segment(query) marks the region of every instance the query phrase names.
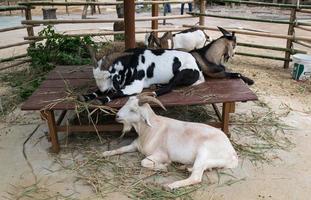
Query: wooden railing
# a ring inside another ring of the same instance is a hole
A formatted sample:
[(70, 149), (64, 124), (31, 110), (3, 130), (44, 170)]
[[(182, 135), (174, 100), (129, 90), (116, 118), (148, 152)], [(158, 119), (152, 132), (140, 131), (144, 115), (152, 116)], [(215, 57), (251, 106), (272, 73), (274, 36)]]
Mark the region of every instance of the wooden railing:
[[(31, 5), (30, 7), (19, 5), (17, 6), (0, 6), (0, 12), (15, 11), (19, 10), (22, 11), (29, 12), (31, 11), (28, 11), (32, 9)], [(8, 28), (4, 28), (0, 29), (0, 33), (7, 32), (20, 29), (25, 29), (28, 31), (33, 29), (33, 26), (29, 25), (20, 25), (18, 26), (13, 26)], [(0, 50), (23, 45), (32, 44), (36, 41), (22, 41), (24, 42), (19, 42), (0, 46)], [(0, 59), (0, 63), (5, 63), (10, 61), (14, 61), (16, 59), (26, 58), (27, 54), (19, 54), (21, 55), (10, 56), (12, 57), (4, 58)], [(21, 64), (26, 63), (30, 61), (29, 59), (25, 59), (21, 60), (12, 64), (6, 65), (4, 67), (0, 67), (0, 71), (6, 69), (16, 66), (20, 65)], [(30, 18), (26, 18), (30, 15), (28, 14), (25, 19), (29, 19)]]
[[(238, 52), (235, 54), (239, 55), (255, 57), (271, 59), (284, 61), (284, 68), (288, 68), (291, 60), (291, 55), (298, 53), (306, 53), (306, 51), (299, 50), (293, 48), (293, 43), (295, 43), (308, 48), (311, 48), (311, 34), (303, 36), (299, 36), (295, 35), (295, 28), (300, 29), (306, 31), (311, 31), (311, 27), (310, 29), (311, 23), (309, 22), (302, 22), (297, 19), (297, 12), (307, 13), (311, 13), (311, 5), (287, 4), (282, 4), (259, 2), (244, 1), (228, 0), (219, 0), (219, 2), (230, 3), (234, 3), (247, 5), (266, 6), (273, 7), (277, 7), (290, 10), (290, 16), (288, 20), (281, 20), (263, 19), (243, 17), (229, 16), (202, 13), (196, 13), (192, 12), (187, 14), (191, 14), (194, 16), (204, 16), (208, 17), (229, 19), (238, 20), (259, 22), (281, 24), (288, 24), (288, 30), (287, 35), (284, 35), (272, 33), (266, 33), (251, 31), (247, 31), (232, 29), (231, 30), (239, 34), (250, 35), (262, 37), (277, 38), (282, 39), (286, 39), (286, 48), (271, 46), (264, 46), (266, 45), (240, 43), (239, 45), (248, 47), (253, 48), (266, 49), (285, 52), (285, 57), (278, 57), (267, 55), (263, 55), (245, 52)], [(200, 26), (201, 28), (214, 31), (219, 31), (215, 27)], [(185, 27), (194, 27), (191, 25), (185, 25)]]
[[(291, 10), (291, 17), (287, 20), (276, 20), (251, 18), (227, 16), (205, 13), (205, 0), (201, 0), (199, 13), (188, 13), (188, 15), (159, 16), (159, 4), (168, 3), (186, 3), (193, 2), (190, 0), (171, 0), (169, 1), (149, 1), (135, 2), (135, 4), (152, 4), (152, 16), (148, 17), (137, 17), (134, 21), (153, 21), (150, 29), (137, 28), (135, 31), (136, 34), (141, 34), (152, 31), (159, 32), (164, 32), (169, 31), (176, 32), (195, 26), (192, 24), (185, 24), (181, 27), (171, 28), (158, 28), (158, 20), (169, 20), (191, 18), (195, 17), (199, 19), (199, 28), (215, 31), (218, 31), (217, 27), (210, 27), (205, 25), (205, 17), (211, 17), (238, 20), (253, 21), (257, 22), (283, 24), (288, 25), (288, 35), (281, 34), (234, 29), (229, 29), (230, 31), (234, 31), (238, 34), (250, 35), (264, 37), (283, 39), (287, 41), (286, 47), (277, 47), (258, 44), (244, 43), (239, 42), (238, 45), (246, 47), (264, 49), (285, 52), (285, 57), (279, 57), (267, 55), (262, 55), (245, 52), (238, 52), (239, 55), (271, 59), (284, 61), (284, 67), (287, 69), (291, 60), (290, 56), (296, 53), (307, 53), (304, 51), (293, 48), (293, 43), (309, 48), (311, 48), (311, 35), (300, 36), (294, 35), (295, 28), (307, 31), (311, 31), (311, 23), (298, 21), (295, 12), (311, 13), (311, 6), (300, 6), (289, 4), (279, 4), (259, 2), (240, 1), (230, 0), (222, 0), (222, 2), (229, 3), (236, 3), (248, 5), (265, 6), (277, 7)], [(33, 20), (31, 10), (36, 6), (114, 6), (124, 3), (122, 2), (63, 2), (41, 1), (29, 1), (25, 2), (19, 3), (19, 8), (24, 10), (26, 20), (21, 21), (22, 25), (8, 28), (0, 29), (1, 32), (27, 28), (27, 35), (24, 42), (20, 42), (15, 44), (0, 46), (0, 49), (21, 45), (30, 44), (30, 45), (39, 40), (45, 39), (44, 37), (36, 36), (33, 30), (35, 26), (51, 24), (84, 23), (107, 23), (122, 22), (124, 18), (108, 19), (73, 19)], [(107, 31), (102, 31), (77, 34), (65, 34), (72, 36), (96, 36), (121, 34), (125, 31), (115, 31), (109, 30)], [(2, 59), (1, 62), (8, 59)]]

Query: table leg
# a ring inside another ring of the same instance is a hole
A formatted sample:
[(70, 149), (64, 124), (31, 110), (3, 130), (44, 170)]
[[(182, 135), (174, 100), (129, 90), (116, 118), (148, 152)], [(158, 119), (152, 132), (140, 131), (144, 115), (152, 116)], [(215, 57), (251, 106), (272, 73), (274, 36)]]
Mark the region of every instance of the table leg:
[(58, 153), (60, 149), (59, 143), (58, 141), (58, 137), (57, 133), (56, 124), (55, 118), (54, 111), (50, 110), (44, 110), (46, 111), (41, 111), (41, 114), (45, 119), (48, 125), (49, 131), (49, 135), (51, 140), (52, 146), (52, 150), (54, 153)]
[(229, 137), (230, 137), (229, 128), (229, 115), (231, 106), (229, 105), (232, 103), (225, 102), (224, 104), (223, 102), (222, 115), (222, 131)]
[(231, 105), (230, 106), (230, 111), (228, 112), (233, 113), (235, 112), (235, 102), (232, 102), (227, 104)]

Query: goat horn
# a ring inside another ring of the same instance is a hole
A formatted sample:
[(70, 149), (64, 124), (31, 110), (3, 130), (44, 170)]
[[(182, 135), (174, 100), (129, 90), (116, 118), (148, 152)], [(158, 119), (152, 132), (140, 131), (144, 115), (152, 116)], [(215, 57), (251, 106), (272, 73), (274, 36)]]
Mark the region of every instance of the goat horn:
[(138, 97), (149, 96), (155, 97), (156, 96), (155, 92), (145, 92), (141, 93), (137, 95)]
[(117, 52), (119, 53), (113, 53), (106, 56), (105, 63), (102, 64), (101, 67), (102, 70), (108, 70), (108, 68), (112, 65), (114, 61), (120, 57), (129, 55), (133, 55), (133, 53), (131, 52), (121, 52), (123, 53)]
[(138, 101), (139, 99), (138, 103), (140, 107), (141, 106), (146, 103), (154, 103), (158, 105), (163, 109), (166, 111), (166, 109), (162, 103), (157, 99), (155, 97), (143, 95), (139, 95), (141, 96), (138, 96)]

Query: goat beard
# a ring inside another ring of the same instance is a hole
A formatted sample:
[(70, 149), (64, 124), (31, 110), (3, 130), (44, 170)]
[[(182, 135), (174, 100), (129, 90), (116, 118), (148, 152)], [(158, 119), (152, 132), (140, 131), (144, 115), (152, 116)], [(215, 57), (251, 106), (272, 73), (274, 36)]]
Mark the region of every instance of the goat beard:
[(132, 125), (130, 123), (123, 121), (125, 122), (121, 122), (123, 123), (123, 128), (122, 133), (120, 137), (121, 138), (123, 138), (125, 134), (125, 133), (129, 132), (132, 128)]

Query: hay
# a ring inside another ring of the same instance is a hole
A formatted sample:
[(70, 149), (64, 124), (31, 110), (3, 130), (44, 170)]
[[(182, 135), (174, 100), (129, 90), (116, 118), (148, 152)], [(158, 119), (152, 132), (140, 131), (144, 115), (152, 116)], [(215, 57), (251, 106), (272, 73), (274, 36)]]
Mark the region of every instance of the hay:
[[(82, 182), (91, 187), (96, 197), (102, 198), (106, 196), (110, 193), (121, 193), (130, 198), (139, 199), (192, 199), (193, 193), (199, 190), (204, 190), (212, 185), (208, 179), (204, 178), (202, 183), (197, 185), (170, 191), (163, 187), (165, 184), (188, 177), (189, 173), (185, 170), (180, 169), (180, 165), (175, 163), (170, 166), (168, 172), (155, 172), (141, 167), (140, 163), (144, 156), (138, 152), (105, 158), (100, 156), (105, 149), (98, 146), (98, 140), (90, 135), (82, 137), (76, 134), (68, 139), (69, 143), (63, 150), (64, 155), (71, 154), (70, 158), (62, 156), (62, 153), (56, 157), (55, 162), (59, 164), (63, 170), (74, 172), (77, 180)], [(255, 164), (262, 163), (270, 163), (277, 158), (277, 154), (278, 150), (289, 150), (292, 145), (285, 131), (291, 128), (280, 122), (280, 117), (286, 115), (288, 111), (278, 114), (274, 112), (262, 101), (257, 104), (262, 107), (261, 113), (253, 111), (248, 114), (234, 114), (231, 121), (232, 129), (231, 128), (232, 136), (231, 140), (241, 159), (248, 160)], [(187, 106), (170, 108), (167, 113), (157, 109), (156, 112), (174, 118), (187, 121), (193, 121), (206, 123), (207, 121), (216, 120), (213, 111), (210, 106)], [(245, 177), (236, 177), (230, 172), (217, 171), (218, 179), (217, 187), (229, 186), (238, 182), (245, 180)], [(109, 149), (114, 149), (123, 145), (118, 144), (111, 144), (110, 139), (103, 142), (109, 145)], [(111, 140), (115, 143), (121, 142), (120, 140)]]
[(5, 199), (10, 200), (45, 200), (49, 199), (58, 200), (74, 200), (76, 199), (72, 197), (73, 195), (74, 194), (64, 195), (63, 195), (58, 192), (54, 192), (50, 191), (47, 187), (40, 186), (39, 182), (36, 182), (36, 183), (28, 185), (11, 185), (11, 190), (7, 192), (7, 196), (1, 196)]
[(287, 109), (282, 113), (277, 113), (273, 111), (265, 102), (260, 102), (256, 104), (263, 108), (259, 111), (251, 111), (250, 114), (233, 114), (230, 123), (232, 136), (231, 141), (235, 149), (238, 151), (240, 158), (249, 160), (254, 164), (267, 162), (270, 163), (274, 160), (278, 158), (277, 154), (279, 150), (289, 150), (294, 146), (290, 139), (290, 135), (286, 133), (293, 128), (285, 124), (279, 118), (286, 116), (289, 112), (288, 107), (283, 107)]

